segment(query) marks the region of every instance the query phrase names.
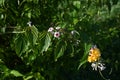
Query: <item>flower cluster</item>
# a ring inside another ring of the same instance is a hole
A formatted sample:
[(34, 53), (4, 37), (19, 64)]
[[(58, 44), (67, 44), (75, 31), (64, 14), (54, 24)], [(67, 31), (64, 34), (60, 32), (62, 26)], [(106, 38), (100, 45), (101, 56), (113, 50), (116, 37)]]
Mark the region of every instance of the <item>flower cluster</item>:
[(100, 59), (101, 54), (99, 49), (95, 46), (93, 46), (90, 50), (88, 58), (88, 62), (91, 62), (89, 63), (94, 62)]
[(55, 38), (59, 38), (61, 35), (60, 30), (61, 28), (60, 27), (56, 27), (56, 28), (51, 27), (48, 29), (48, 33), (49, 32), (54, 35)]
[(97, 69), (101, 70), (101, 71), (105, 69), (107, 67), (104, 66), (105, 64), (101, 62), (100, 57), (101, 59), (101, 52), (100, 51), (96, 46), (95, 44), (90, 50), (88, 58), (88, 62), (92, 63), (91, 66), (93, 69), (94, 70), (98, 71), (97, 70)]

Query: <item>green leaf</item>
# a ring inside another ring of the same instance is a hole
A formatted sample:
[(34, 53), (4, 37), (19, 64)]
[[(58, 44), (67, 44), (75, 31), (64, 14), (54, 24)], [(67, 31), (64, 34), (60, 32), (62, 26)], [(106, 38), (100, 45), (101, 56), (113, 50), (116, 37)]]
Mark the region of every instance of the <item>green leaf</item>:
[(84, 47), (85, 45), (85, 51), (83, 56), (81, 60), (80, 61), (80, 65), (79, 63), (78, 69), (84, 64), (87, 62), (87, 59), (89, 51), (92, 45), (90, 44), (85, 43)]
[(9, 69), (6, 67), (7, 66), (2, 63), (0, 63), (0, 71), (7, 72), (8, 72)]
[(29, 76), (23, 80), (29, 80), (34, 77), (32, 76), (34, 75), (31, 75)]
[(39, 50), (42, 54), (44, 50), (43, 46), (44, 48), (45, 45), (45, 41), (47, 33), (45, 32), (40, 32), (38, 38), (38, 42), (39, 46), (38, 44)]
[(31, 2), (37, 4), (38, 4), (39, 0), (27, 0), (27, 2)]
[(73, 5), (79, 9), (81, 5), (80, 1), (73, 1)]
[(28, 18), (31, 18), (32, 13), (30, 12), (28, 12)]
[(113, 16), (120, 15), (120, 1), (117, 5), (113, 5), (111, 9), (110, 15)]
[(29, 42), (33, 45), (35, 44), (38, 38), (38, 31), (36, 27), (35, 26), (31, 26), (30, 28), (29, 26), (26, 32)]
[(9, 73), (12, 74), (17, 77), (23, 76), (21, 73), (15, 70), (13, 70)]
[(44, 45), (41, 52), (47, 51), (50, 45), (51, 41), (50, 35), (48, 33), (46, 36)]
[(69, 49), (71, 57), (74, 57), (74, 51), (75, 53), (74, 48), (74, 46), (72, 45), (68, 46), (71, 47)]
[(40, 32), (39, 35), (38, 39), (41, 40), (44, 38), (45, 38), (46, 34), (46, 32)]
[(21, 54), (27, 50), (27, 45), (28, 47), (26, 38), (24, 34), (20, 34), (16, 37), (18, 38), (15, 40), (15, 48), (16, 52), (20, 57)]
[(67, 43), (62, 41), (60, 41), (56, 44), (55, 53), (54, 51), (55, 56), (55, 60), (56, 62), (58, 58), (62, 56), (63, 56), (64, 52), (66, 49)]
[(6, 0), (0, 0), (0, 5), (3, 5), (5, 1)]
[(33, 35), (33, 43), (35, 44), (37, 40), (38, 36), (38, 31), (36, 27), (35, 26), (31, 26), (33, 27), (30, 27)]

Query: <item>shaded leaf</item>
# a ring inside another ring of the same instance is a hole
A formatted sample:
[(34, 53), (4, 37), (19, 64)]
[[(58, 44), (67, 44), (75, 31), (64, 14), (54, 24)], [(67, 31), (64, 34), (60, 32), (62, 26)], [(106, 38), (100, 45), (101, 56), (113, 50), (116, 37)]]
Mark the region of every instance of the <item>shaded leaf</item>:
[(83, 54), (83, 56), (81, 60), (80, 61), (80, 65), (79, 63), (78, 69), (84, 64), (87, 62), (87, 59), (89, 51), (92, 45), (90, 44), (85, 43), (84, 47), (85, 46), (84, 56)]
[(27, 49), (27, 45), (28, 47), (26, 38), (24, 34), (20, 34), (16, 37), (18, 38), (15, 40), (15, 48), (16, 52), (20, 57), (21, 53), (22, 53), (26, 51)]
[(111, 13), (110, 11), (111, 15), (111, 16), (120, 15), (120, 1), (117, 5), (113, 5), (111, 9)]
[(67, 43), (62, 41), (60, 41), (56, 44), (55, 53), (54, 51), (55, 57), (55, 61), (57, 61), (57, 59), (63, 55), (65, 50), (66, 50)]

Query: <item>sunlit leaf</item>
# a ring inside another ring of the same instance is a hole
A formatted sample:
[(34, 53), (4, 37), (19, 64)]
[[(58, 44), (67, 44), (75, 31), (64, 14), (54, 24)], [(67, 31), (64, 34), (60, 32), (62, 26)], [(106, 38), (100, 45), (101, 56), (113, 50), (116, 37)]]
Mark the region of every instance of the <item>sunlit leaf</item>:
[(12, 74), (17, 77), (22, 76), (23, 76), (21, 73), (15, 70), (13, 70), (9, 73)]
[(28, 80), (34, 77), (32, 76), (34, 75), (31, 75), (27, 77), (23, 80)]
[(81, 4), (80, 1), (73, 1), (73, 5), (79, 9)]
[(45, 37), (47, 33), (45, 32), (39, 32), (39, 34), (38, 39), (40, 40), (44, 38), (45, 38)]
[(29, 41), (33, 46), (35, 44), (38, 38), (38, 31), (36, 27), (34, 26), (30, 26), (32, 27), (29, 27), (26, 33)]
[(5, 1), (6, 0), (0, 0), (0, 5), (3, 5)]
[(46, 36), (45, 40), (44, 45), (41, 52), (47, 51), (50, 45), (51, 41), (50, 35), (48, 34), (46, 34)]

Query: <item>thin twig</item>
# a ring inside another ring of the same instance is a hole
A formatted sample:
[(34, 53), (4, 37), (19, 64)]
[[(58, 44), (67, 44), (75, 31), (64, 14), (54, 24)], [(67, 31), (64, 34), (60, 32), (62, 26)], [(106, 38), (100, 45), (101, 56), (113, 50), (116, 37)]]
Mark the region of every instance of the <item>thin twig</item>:
[(105, 78), (100, 70), (99, 68), (99, 70), (100, 76), (105, 80), (111, 80), (106, 78)]

